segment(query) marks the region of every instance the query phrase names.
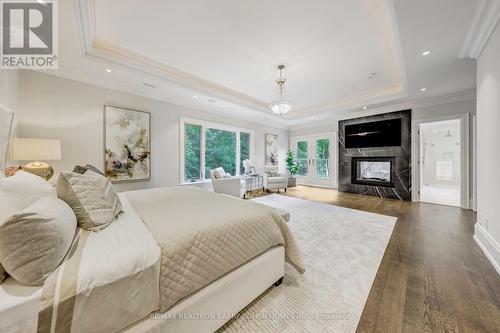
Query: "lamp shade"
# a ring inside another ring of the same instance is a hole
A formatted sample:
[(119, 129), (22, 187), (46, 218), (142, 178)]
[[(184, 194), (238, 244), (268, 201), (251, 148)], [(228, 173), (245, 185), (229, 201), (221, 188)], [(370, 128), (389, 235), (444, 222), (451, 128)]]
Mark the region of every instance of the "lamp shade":
[(11, 144), (11, 150), (10, 159), (16, 161), (26, 161), (59, 160), (62, 158), (61, 149), (61, 140), (55, 140), (31, 138), (13, 138)]

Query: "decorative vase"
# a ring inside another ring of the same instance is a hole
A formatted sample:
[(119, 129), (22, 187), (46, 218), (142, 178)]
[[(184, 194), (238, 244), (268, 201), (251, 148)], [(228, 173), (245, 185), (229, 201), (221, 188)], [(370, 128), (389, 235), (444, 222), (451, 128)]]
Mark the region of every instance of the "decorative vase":
[(288, 186), (289, 188), (294, 187), (298, 186), (297, 185), (297, 179), (293, 177), (289, 177), (288, 180)]

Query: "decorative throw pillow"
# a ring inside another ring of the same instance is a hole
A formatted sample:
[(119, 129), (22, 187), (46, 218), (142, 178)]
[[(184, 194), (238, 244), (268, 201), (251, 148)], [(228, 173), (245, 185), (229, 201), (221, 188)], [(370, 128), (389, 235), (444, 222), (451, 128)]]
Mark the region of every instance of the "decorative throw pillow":
[(57, 194), (59, 198), (63, 200), (72, 208), (76, 215), (79, 227), (85, 230), (94, 231), (98, 231), (103, 229), (109, 225), (122, 210), (121, 203), (118, 196), (115, 192), (110, 181), (106, 177), (89, 170), (82, 174), (67, 172), (61, 172), (57, 182)]
[(0, 225), (0, 261), (9, 275), (22, 284), (35, 286), (42, 285), (47, 277), (58, 267), (66, 255), (75, 236), (77, 224), (75, 215), (69, 206), (64, 202), (56, 197), (46, 196), (23, 210), (13, 215)]
[(50, 195), (55, 196), (55, 190), (49, 183), (40, 177), (30, 173), (19, 171), (14, 176), (0, 179), (0, 224), (9, 217), (34, 203), (43, 197)]
[(72, 172), (82, 174), (83, 174), (88, 170), (84, 167), (79, 165), (77, 165), (73, 168)]
[(85, 166), (80, 166), (78, 165), (74, 167), (73, 171), (74, 173), (85, 174), (86, 171), (90, 170), (101, 175), (105, 177), (105, 174), (100, 171), (99, 169), (94, 166), (90, 164), (86, 164)]
[(268, 176), (273, 177), (278, 177), (279, 175), (278, 171), (277, 170), (273, 170), (268, 172)]
[(222, 167), (218, 167), (220, 168), (217, 168), (213, 170), (213, 174), (215, 178), (216, 179), (220, 179), (224, 178), (224, 177), (226, 174), (223, 168)]
[(0, 265), (0, 284), (7, 278), (7, 274), (6, 274), (5, 270), (1, 264)]

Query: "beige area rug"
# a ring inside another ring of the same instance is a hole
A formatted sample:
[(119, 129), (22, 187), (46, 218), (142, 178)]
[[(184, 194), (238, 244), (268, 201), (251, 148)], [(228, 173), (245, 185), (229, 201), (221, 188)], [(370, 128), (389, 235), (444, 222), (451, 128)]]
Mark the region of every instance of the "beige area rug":
[(271, 288), (239, 313), (238, 317), (232, 320), (222, 327), (218, 332), (355, 332), (362, 311), (396, 221), (395, 217), (370, 213), (275, 194), (255, 199), (252, 201), (289, 211), (291, 215), (289, 226), (297, 241), (306, 266), (305, 275), (300, 275), (291, 266), (286, 265), (284, 281), (282, 285)]

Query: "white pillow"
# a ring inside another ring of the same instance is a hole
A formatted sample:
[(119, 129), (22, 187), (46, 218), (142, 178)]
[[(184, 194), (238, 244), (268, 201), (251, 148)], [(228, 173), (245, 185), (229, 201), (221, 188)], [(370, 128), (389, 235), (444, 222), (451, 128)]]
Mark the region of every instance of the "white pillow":
[(118, 196), (115, 192), (110, 181), (105, 177), (88, 169), (84, 175), (70, 172), (61, 172), (57, 182), (57, 194), (59, 198), (63, 200), (72, 208), (76, 215), (79, 227), (85, 230), (92, 231), (98, 231), (108, 226), (122, 210), (121, 202)]
[(220, 167), (213, 170), (213, 174), (215, 179), (223, 179), (226, 174), (223, 168), (221, 167)]
[(4, 222), (0, 222), (0, 261), (9, 275), (19, 282), (25, 285), (43, 285), (45, 280), (59, 265), (69, 250), (76, 232), (77, 223), (75, 215), (72, 210), (63, 200), (47, 195), (23, 210), (11, 216)]
[(0, 206), (0, 224), (7, 219), (7, 218), (16, 213), (31, 205), (43, 197), (50, 195), (56, 197), (55, 189), (46, 181), (40, 177), (30, 173), (18, 171), (14, 176), (5, 178), (0, 178), (0, 202), (2, 203)]

